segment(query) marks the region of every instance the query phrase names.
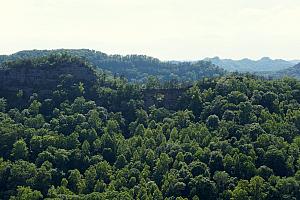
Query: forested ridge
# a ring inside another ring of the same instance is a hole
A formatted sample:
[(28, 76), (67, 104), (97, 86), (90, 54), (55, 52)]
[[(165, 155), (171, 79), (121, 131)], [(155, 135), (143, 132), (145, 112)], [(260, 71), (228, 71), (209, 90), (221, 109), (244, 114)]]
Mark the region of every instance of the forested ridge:
[(284, 76), (293, 77), (299, 79), (300, 77), (300, 63), (299, 63), (294, 66), (284, 70), (279, 71), (276, 73), (269, 75), (275, 77), (280, 77)]
[(117, 55), (108, 55), (102, 52), (88, 49), (57, 49), (55, 50), (33, 50), (21, 51), (8, 56), (0, 56), (0, 62), (13, 61), (21, 59), (28, 59), (37, 58), (45, 56), (50, 56), (53, 54), (67, 54), (73, 56), (75, 56), (87, 61), (101, 69), (106, 71), (112, 75), (124, 77), (131, 82), (145, 82), (149, 76), (154, 76), (163, 81), (177, 80), (182, 81), (189, 81), (191, 82), (206, 77), (213, 77), (223, 75), (227, 72), (225, 70), (207, 61), (187, 62), (170, 62), (168, 61), (164, 62), (159, 60), (159, 59), (143, 55), (129, 55), (125, 56)]
[[(234, 74), (211, 78), (201, 78), (183, 92), (178, 99), (178, 104), (171, 110), (155, 105), (148, 108), (144, 106), (143, 92), (145, 88), (172, 88), (181, 87), (167, 82), (161, 83), (156, 79), (151, 78), (145, 83), (132, 83), (122, 78), (114, 77), (104, 72), (97, 72), (97, 81), (92, 85), (88, 85), (83, 81), (79, 82), (71, 76), (61, 76), (50, 97), (44, 98), (37, 92), (25, 97), (22, 91), (16, 90), (15, 98), (6, 99), (6, 93), (0, 93), (0, 199), (102, 199), (179, 200), (184, 199), (203, 200), (247, 200), (300, 199), (300, 81), (290, 78), (269, 80), (251, 75)], [(64, 63), (78, 64), (82, 67), (91, 67), (86, 63), (67, 56), (50, 57), (9, 63), (5, 66), (9, 68), (24, 66), (33, 67), (47, 66), (47, 70), (55, 70)], [(165, 97), (157, 96), (158, 102)], [(25, 102), (20, 105), (17, 101)]]

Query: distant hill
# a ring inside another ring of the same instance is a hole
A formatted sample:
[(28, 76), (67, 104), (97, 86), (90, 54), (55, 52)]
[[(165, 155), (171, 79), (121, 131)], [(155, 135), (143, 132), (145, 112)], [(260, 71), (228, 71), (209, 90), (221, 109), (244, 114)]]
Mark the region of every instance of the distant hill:
[(203, 60), (209, 61), (216, 65), (221, 67), (228, 71), (249, 72), (259, 72), (272, 71), (276, 71), (286, 69), (295, 65), (296, 60), (292, 61), (288, 61), (280, 59), (274, 59), (276, 60), (271, 59), (268, 57), (264, 57), (259, 60), (253, 60), (245, 58), (245, 59), (238, 60), (226, 59), (222, 59), (218, 57), (213, 57), (215, 58), (207, 58)]
[(289, 61), (293, 63), (296, 64), (300, 63), (300, 60), (291, 60)]
[(298, 64), (294, 66), (287, 69), (281, 70), (273, 74), (275, 75), (272, 76), (280, 78), (281, 77), (287, 76), (295, 78), (300, 79), (300, 63), (298, 63)]
[(37, 50), (21, 51), (8, 56), (0, 56), (0, 62), (28, 58), (33, 58), (55, 54), (60, 54), (64, 53), (86, 59), (87, 61), (104, 70), (109, 71), (114, 75), (122, 76), (133, 82), (143, 82), (150, 76), (155, 76), (162, 80), (173, 80), (175, 79), (181, 81), (192, 81), (206, 77), (214, 77), (222, 75), (226, 73), (223, 69), (215, 65), (208, 61), (186, 62), (163, 62), (155, 58), (142, 55), (129, 55), (125, 56), (117, 55), (110, 55), (97, 51), (85, 49), (59, 49), (57, 50)]

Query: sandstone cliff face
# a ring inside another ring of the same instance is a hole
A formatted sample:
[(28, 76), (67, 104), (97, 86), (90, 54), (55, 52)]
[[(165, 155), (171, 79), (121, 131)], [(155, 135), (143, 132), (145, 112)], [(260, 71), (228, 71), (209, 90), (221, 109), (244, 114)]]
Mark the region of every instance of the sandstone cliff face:
[(158, 107), (163, 107), (171, 110), (177, 108), (179, 100), (179, 99), (184, 93), (188, 88), (174, 89), (176, 88), (172, 89), (148, 89), (143, 91), (144, 101), (144, 106), (147, 108), (154, 105)]
[(97, 77), (92, 69), (88, 67), (73, 65), (60, 65), (60, 66), (44, 68), (20, 67), (14, 68), (0, 69), (0, 92), (8, 94), (16, 94), (21, 89), (25, 95), (30, 95), (34, 92), (38, 92), (39, 96), (50, 94), (52, 90), (56, 88), (57, 84), (59, 84), (60, 77), (66, 75), (72, 75), (73, 79), (79, 82), (82, 82), (86, 84), (90, 84), (96, 81)]

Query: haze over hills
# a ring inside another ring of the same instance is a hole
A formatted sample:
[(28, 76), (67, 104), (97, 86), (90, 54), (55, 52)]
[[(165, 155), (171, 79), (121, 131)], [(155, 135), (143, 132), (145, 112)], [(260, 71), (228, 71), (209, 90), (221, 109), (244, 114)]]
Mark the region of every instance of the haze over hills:
[(295, 64), (296, 64), (300, 63), (300, 60), (296, 59), (294, 60), (290, 60), (290, 62), (291, 62)]
[(264, 57), (259, 60), (253, 60), (246, 58), (239, 60), (226, 59), (222, 59), (218, 57), (213, 57), (215, 58), (206, 58), (203, 60), (210, 61), (214, 64), (225, 69), (226, 70), (230, 71), (249, 72), (257, 72), (272, 71), (276, 71), (286, 69), (293, 66), (299, 62), (298, 60), (286, 61), (288, 60), (278, 59), (274, 59), (274, 60), (268, 57)]

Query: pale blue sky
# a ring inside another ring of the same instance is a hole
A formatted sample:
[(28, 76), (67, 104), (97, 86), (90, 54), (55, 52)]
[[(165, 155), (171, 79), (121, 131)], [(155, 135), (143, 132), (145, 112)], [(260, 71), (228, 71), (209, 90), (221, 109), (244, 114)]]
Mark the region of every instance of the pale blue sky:
[(165, 60), (196, 60), (206, 57), (219, 56), (225, 58), (240, 58), (247, 57), (256, 59), (265, 56), (269, 56), (273, 58), (300, 59), (300, 0), (156, 0), (0, 0), (0, 17), (1, 21), (0, 38), (0, 54), (8, 54), (25, 49), (85, 48), (93, 49), (112, 54), (145, 54)]

